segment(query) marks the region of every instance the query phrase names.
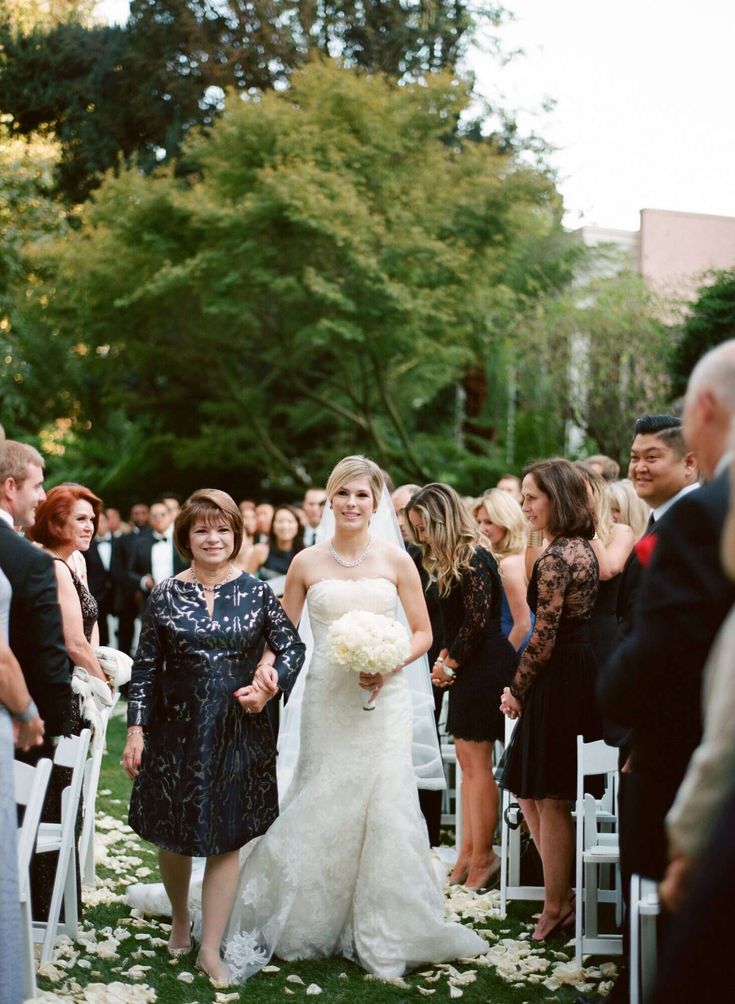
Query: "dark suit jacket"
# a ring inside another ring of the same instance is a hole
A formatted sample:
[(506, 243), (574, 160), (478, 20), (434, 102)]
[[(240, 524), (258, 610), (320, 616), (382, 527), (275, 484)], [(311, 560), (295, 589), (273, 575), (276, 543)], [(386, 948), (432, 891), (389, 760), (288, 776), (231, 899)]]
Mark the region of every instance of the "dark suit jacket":
[(119, 549), (118, 538), (113, 537), (111, 541), (111, 558), (109, 571), (104, 568), (99, 552), (99, 544), (97, 540), (93, 540), (84, 555), (86, 565), (89, 590), (99, 605), (100, 613), (112, 611), (114, 587), (113, 578), (114, 559), (115, 551)]
[(0, 519), (0, 566), (10, 582), (12, 590), (9, 624), (9, 644), (21, 667), (30, 693), (45, 724), (47, 737), (68, 733), (71, 711), (71, 664), (64, 644), (60, 610), (58, 603), (56, 581), (51, 560), (47, 554), (17, 534), (4, 520)]
[(617, 723), (632, 727), (633, 772), (630, 778), (631, 819), (634, 827), (632, 869), (654, 879), (661, 878), (666, 862), (664, 819), (701, 736), (701, 692), (703, 667), (717, 631), (735, 599), (735, 586), (725, 575), (719, 560), (719, 542), (728, 505), (729, 483), (727, 471), (716, 480), (679, 500), (660, 522), (650, 566), (644, 570), (632, 633), (619, 645), (598, 677), (598, 695), (603, 713)]
[[(132, 586), (147, 595), (141, 585), (141, 579), (152, 572), (152, 547), (157, 543), (151, 534), (146, 535), (139, 535), (134, 545), (128, 571), (128, 578)], [(170, 545), (173, 553), (173, 574), (177, 574), (189, 567), (189, 563), (180, 556), (172, 541)]]

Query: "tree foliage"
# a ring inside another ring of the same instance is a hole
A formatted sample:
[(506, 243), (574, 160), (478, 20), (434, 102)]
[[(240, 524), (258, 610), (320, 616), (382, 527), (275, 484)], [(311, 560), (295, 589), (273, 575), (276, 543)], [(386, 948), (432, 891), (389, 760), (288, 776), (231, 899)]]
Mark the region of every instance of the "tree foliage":
[(733, 336), (735, 332), (735, 270), (712, 272), (709, 284), (703, 286), (683, 325), (682, 335), (671, 362), (671, 376), (674, 392), (678, 395), (684, 394), (689, 376), (697, 361), (710, 349)]
[[(30, 299), (37, 332), (74, 358), (77, 374), (68, 449), (73, 454), (90, 441), (114, 444), (128, 421), (146, 433), (139, 464), (170, 485), (172, 467), (188, 482), (206, 475), (241, 491), (258, 476), (283, 488), (321, 479), (337, 455), (364, 449), (402, 478), (462, 477), (465, 453), (457, 439), (456, 383), (471, 370), (484, 367), (495, 313), (512, 313), (521, 261), (537, 258), (535, 283), (523, 269), (525, 299), (553, 277), (556, 260), (549, 250), (560, 233), (558, 195), (546, 174), (486, 143), (462, 141), (453, 126), (468, 100), (466, 89), (448, 77), (429, 78), (425, 84), (397, 87), (386, 80), (319, 61), (295, 73), (289, 92), (259, 93), (244, 101), (233, 96), (214, 128), (189, 140), (184, 155), (199, 171), (182, 179), (167, 167), (151, 178), (132, 170), (108, 179), (82, 213), (80, 231), (34, 254), (34, 267), (46, 279)], [(107, 475), (99, 464), (95, 483)]]
[(306, 0), (132, 0), (129, 21), (125, 26), (91, 25), (81, 16), (86, 6), (79, 0), (64, 19), (0, 18), (0, 110), (11, 116), (13, 130), (22, 135), (44, 127), (54, 129), (63, 148), (57, 177), (61, 192), (71, 201), (83, 200), (106, 170), (134, 162), (148, 172), (179, 154), (183, 138), (192, 127), (211, 125), (222, 106), (223, 92), (232, 89), (245, 93), (285, 85), (292, 71), (320, 51), (373, 72), (384, 72), (397, 78), (416, 79), (434, 71), (455, 67), (479, 19), (496, 23), (501, 14), (497, 5), (438, 0), (334, 3)]

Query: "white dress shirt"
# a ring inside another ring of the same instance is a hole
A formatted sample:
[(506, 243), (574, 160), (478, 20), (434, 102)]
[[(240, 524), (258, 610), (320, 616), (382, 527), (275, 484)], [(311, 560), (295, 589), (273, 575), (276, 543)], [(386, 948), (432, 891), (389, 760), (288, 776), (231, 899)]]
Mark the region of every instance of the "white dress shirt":
[(106, 572), (109, 572), (111, 561), (111, 543), (112, 535), (109, 534), (105, 537), (100, 537), (96, 538), (97, 548), (101, 562)]
[(158, 535), (154, 534), (151, 550), (151, 575), (156, 585), (165, 579), (170, 577), (174, 574), (173, 555), (173, 532), (170, 528), (163, 536), (164, 539), (157, 539)]

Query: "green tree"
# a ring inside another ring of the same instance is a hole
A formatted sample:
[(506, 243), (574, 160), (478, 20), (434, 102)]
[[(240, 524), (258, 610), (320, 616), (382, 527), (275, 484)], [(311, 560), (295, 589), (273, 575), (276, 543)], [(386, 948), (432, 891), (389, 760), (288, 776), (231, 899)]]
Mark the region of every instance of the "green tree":
[(675, 331), (663, 321), (671, 316), (672, 304), (655, 294), (637, 273), (625, 269), (617, 275), (592, 275), (567, 287), (561, 294), (540, 299), (529, 313), (519, 317), (515, 332), (522, 359), (518, 374), (520, 410), (524, 410), (526, 398), (558, 429), (574, 430), (579, 450), (598, 450), (619, 460), (627, 455), (633, 421), (641, 413), (664, 410), (670, 404), (670, 386), (665, 364), (675, 340)]
[(108, 416), (125, 416), (147, 432), (147, 463), (169, 482), (172, 466), (191, 478), (216, 475), (228, 484), (263, 471), (270, 484), (287, 488), (323, 478), (334, 457), (364, 449), (401, 477), (461, 477), (465, 453), (456, 436), (456, 386), (465, 373), (485, 362), (489, 320), (497, 310), (507, 310), (514, 293), (505, 284), (529, 248), (560, 232), (558, 195), (547, 175), (487, 142), (447, 141), (448, 124), (455, 122), (468, 101), (467, 90), (448, 77), (429, 78), (425, 84), (398, 87), (380, 78), (319, 62), (295, 73), (290, 90), (231, 100), (213, 128), (189, 141), (184, 155), (200, 169), (184, 181), (167, 168), (150, 179), (133, 170), (109, 179), (82, 212), (80, 232), (36, 256), (36, 269), (46, 276), (45, 299), (34, 298), (37, 327), (65, 343), (79, 366), (70, 450), (84, 450), (89, 435), (105, 439)]
[(689, 376), (697, 361), (710, 349), (733, 336), (735, 329), (735, 270), (714, 271), (710, 276), (710, 282), (702, 287), (684, 322), (681, 338), (673, 354), (670, 367), (673, 390), (676, 395), (684, 395)]

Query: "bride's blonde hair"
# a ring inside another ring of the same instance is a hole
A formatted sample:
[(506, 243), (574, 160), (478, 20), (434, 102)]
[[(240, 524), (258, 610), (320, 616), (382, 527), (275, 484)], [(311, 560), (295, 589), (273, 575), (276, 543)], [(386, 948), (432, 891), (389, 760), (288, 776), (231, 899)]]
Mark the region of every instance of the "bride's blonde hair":
[(369, 483), (375, 509), (379, 506), (384, 483), (383, 473), (378, 465), (367, 457), (360, 455), (351, 455), (340, 460), (333, 469), (326, 484), (326, 491), (327, 497), (331, 502), (339, 489), (353, 480), (366, 479)]
[(408, 520), (413, 540), (422, 550), (424, 567), (432, 581), (437, 583), (440, 595), (446, 596), (454, 585), (470, 567), (476, 549), (479, 545), (491, 552), (491, 545), (479, 528), (466, 505), (451, 486), (441, 483), (431, 483), (412, 496), (406, 506), (406, 518), (412, 512), (416, 512), (424, 526), (426, 541), (420, 541), (414, 525)]

